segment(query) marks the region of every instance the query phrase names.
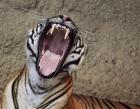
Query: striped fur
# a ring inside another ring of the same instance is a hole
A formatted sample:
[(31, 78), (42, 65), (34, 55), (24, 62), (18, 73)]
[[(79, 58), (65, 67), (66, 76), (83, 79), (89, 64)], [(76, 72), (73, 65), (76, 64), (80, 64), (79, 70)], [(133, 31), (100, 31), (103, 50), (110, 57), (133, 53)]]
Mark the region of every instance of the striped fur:
[(106, 99), (101, 99), (94, 97), (89, 96), (87, 97), (86, 95), (86, 97), (82, 95), (74, 95), (76, 94), (72, 95), (72, 96), (69, 101), (66, 109), (140, 109), (140, 106), (136, 105), (129, 105), (124, 103), (118, 102), (113, 102)]
[[(77, 68), (81, 63), (86, 53), (86, 46), (83, 42), (78, 29), (70, 18), (69, 18), (65, 16), (56, 16), (43, 21), (37, 25), (37, 27), (33, 29), (30, 30), (28, 34), (26, 43), (27, 63), (16, 77), (10, 81), (3, 94), (2, 105), (1, 109), (140, 109), (140, 106), (134, 105), (130, 105), (118, 102), (113, 102), (105, 99), (101, 99), (94, 97), (89, 97), (91, 96), (86, 97), (82, 95), (80, 95), (72, 94), (72, 80), (71, 73), (77, 69)], [(72, 46), (67, 55), (63, 63), (62, 64), (61, 69), (63, 69), (63, 73), (58, 73), (57, 75), (50, 78), (43, 78), (38, 74), (37, 67), (37, 60), (39, 51), (38, 48), (39, 44), (39, 40), (44, 29), (50, 21), (52, 23), (59, 23), (63, 22), (65, 25), (73, 30), (75, 37)]]

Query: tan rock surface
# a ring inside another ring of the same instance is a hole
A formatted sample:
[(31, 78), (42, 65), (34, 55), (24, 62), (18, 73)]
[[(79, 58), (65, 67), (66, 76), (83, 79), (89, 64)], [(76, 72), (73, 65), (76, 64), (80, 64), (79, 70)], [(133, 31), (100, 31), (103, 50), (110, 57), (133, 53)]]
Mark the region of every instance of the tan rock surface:
[(47, 16), (51, 16), (61, 14), (66, 14), (70, 16), (81, 29), (84, 34), (84, 38), (88, 45), (89, 51), (87, 56), (83, 64), (81, 69), (74, 75), (76, 79), (74, 85), (75, 92), (80, 93), (111, 99), (115, 100), (128, 101), (131, 103), (140, 103), (140, 1), (138, 0), (74, 0), (13, 0), (0, 0), (0, 61), (0, 94), (10, 78), (16, 74), (15, 71), (22, 67), (25, 62), (25, 57), (24, 46), (26, 34), (27, 30), (35, 25), (37, 21)]

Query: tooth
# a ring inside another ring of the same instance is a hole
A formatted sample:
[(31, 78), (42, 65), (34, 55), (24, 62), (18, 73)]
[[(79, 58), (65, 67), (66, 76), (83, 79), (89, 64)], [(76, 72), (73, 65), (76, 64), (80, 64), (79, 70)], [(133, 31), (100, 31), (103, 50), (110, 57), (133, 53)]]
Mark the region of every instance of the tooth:
[(59, 25), (57, 23), (56, 28), (57, 30), (59, 26)]
[(70, 31), (69, 29), (66, 29), (66, 31), (64, 39), (68, 39), (67, 38)]
[(58, 24), (58, 27), (60, 27), (62, 26)]
[(56, 26), (56, 24), (53, 24), (51, 29), (50, 32), (52, 34)]

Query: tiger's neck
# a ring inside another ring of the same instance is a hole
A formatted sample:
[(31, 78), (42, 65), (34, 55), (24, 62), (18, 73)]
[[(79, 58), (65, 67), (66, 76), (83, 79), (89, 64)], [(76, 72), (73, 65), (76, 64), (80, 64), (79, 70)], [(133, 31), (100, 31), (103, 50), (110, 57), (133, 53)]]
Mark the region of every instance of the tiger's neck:
[[(37, 72), (35, 72), (35, 69), (29, 69), (31, 68), (30, 66), (28, 71), (27, 69), (27, 72), (25, 72), (23, 80), (24, 80), (24, 84), (23, 84), (25, 87), (25, 94), (27, 98), (28, 103), (31, 103), (28, 105), (34, 105), (31, 107), (36, 107), (45, 109), (47, 106), (47, 108), (52, 106), (53, 108), (51, 109), (55, 109), (55, 107), (57, 107), (56, 109), (60, 109), (65, 106), (68, 101), (68, 100), (72, 93), (72, 77), (67, 74), (67, 72), (65, 75), (65, 72), (61, 74), (61, 72), (57, 77), (50, 79), (44, 79), (39, 76)], [(55, 101), (57, 102), (54, 102)]]

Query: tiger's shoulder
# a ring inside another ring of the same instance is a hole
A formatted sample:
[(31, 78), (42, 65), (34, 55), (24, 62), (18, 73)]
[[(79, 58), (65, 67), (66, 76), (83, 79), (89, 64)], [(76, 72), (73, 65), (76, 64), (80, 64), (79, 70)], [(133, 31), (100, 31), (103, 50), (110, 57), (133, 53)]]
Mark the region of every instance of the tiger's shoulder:
[(16, 77), (13, 78), (13, 79), (9, 81), (9, 82), (5, 88), (2, 95), (1, 104), (1, 109), (8, 109), (9, 108), (10, 109), (10, 107), (5, 107), (8, 105), (6, 104), (12, 103), (10, 104), (12, 108), (13, 106), (12, 101), (13, 103), (12, 98), (12, 93), (11, 89), (12, 91), (12, 86), (13, 82)]
[[(26, 68), (25, 65), (23, 68), (15, 71), (16, 74), (17, 72), (17, 75), (12, 78), (8, 83), (5, 88), (2, 94), (2, 97), (0, 101), (0, 109), (14, 109), (13, 101), (13, 97), (12, 94), (13, 90), (14, 90), (12, 86), (13, 86), (14, 82), (18, 77), (22, 75), (23, 70), (27, 69)], [(5, 107), (10, 105), (6, 105), (10, 103), (11, 103), (10, 106), (11, 107)]]

